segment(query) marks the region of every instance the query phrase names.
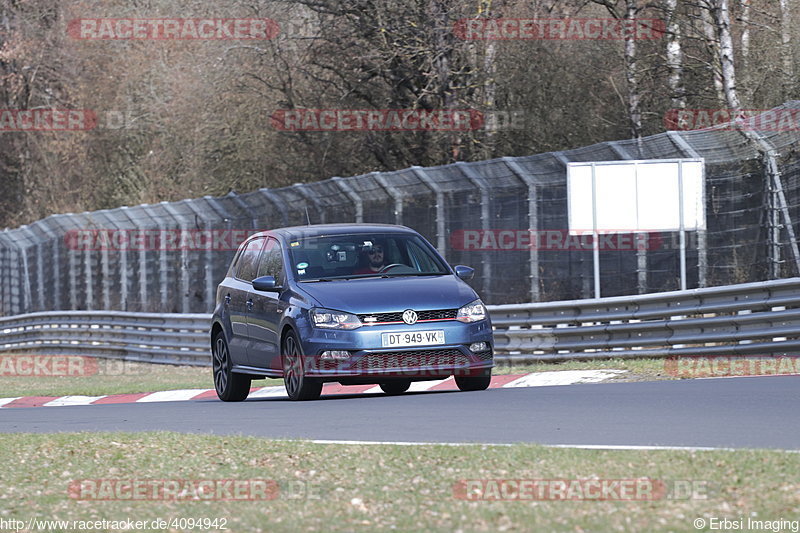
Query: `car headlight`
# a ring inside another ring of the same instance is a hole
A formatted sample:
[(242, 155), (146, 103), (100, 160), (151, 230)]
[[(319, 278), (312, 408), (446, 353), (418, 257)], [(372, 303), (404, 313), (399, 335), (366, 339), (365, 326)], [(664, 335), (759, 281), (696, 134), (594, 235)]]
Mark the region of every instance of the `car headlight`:
[(351, 330), (361, 327), (362, 323), (356, 315), (349, 313), (321, 308), (315, 308), (310, 311), (311, 320), (314, 326), (322, 328)]
[(480, 321), (485, 319), (487, 314), (486, 309), (481, 300), (478, 299), (460, 308), (457, 313), (456, 320), (466, 323), (470, 323)]

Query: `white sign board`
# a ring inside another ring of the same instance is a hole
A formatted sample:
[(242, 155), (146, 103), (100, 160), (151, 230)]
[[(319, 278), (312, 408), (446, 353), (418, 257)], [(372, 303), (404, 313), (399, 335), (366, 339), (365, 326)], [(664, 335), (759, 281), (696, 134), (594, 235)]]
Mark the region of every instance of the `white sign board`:
[(652, 160), (568, 163), (567, 174), (569, 226), (570, 233), (582, 233), (588, 231), (596, 231), (602, 233), (623, 233), (692, 230), (700, 230), (706, 228), (704, 193), (704, 163), (702, 159), (677, 159), (673, 160)]

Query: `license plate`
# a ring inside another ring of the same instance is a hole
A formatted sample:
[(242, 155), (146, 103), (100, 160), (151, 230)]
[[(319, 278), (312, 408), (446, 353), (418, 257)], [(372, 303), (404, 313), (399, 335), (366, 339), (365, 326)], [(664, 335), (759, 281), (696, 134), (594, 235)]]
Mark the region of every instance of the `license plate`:
[(436, 345), (440, 345), (445, 343), (444, 330), (433, 330), (431, 331), (420, 331), (396, 333), (382, 333), (382, 347), (402, 347), (413, 346)]

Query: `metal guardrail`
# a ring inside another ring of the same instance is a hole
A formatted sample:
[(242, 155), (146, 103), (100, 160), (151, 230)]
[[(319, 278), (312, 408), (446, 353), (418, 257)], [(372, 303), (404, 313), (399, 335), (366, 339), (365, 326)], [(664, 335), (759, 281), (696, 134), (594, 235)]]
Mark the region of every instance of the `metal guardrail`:
[(800, 353), (800, 277), (780, 280), (633, 296), (489, 307), (495, 329), (496, 351), (510, 355), (510, 360), (551, 360), (702, 355), (780, 355)]
[(69, 355), (86, 355), (156, 363), (210, 366), (211, 362), (209, 333), (211, 314), (163, 314), (108, 311), (61, 311), (33, 313), (4, 318), (0, 318), (0, 352), (20, 354)]
[[(646, 295), (514, 305), (488, 306), (493, 321), (498, 363), (576, 359), (631, 358), (688, 355), (777, 355), (800, 354), (800, 277), (780, 280)], [(91, 355), (154, 363), (210, 365), (209, 314), (160, 314), (105, 311), (63, 311), (34, 313), (0, 319), (0, 352), (50, 354)]]

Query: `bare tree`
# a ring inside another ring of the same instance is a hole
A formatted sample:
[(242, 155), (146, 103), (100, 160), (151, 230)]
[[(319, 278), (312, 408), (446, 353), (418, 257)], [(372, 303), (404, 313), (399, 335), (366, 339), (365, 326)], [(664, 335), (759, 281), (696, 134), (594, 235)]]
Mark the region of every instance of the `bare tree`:
[[(497, 67), (496, 63), (497, 47), (495, 41), (490, 40), (485, 43), (484, 51), (483, 70), (483, 110), (489, 112), (495, 112), (497, 105), (496, 101), (497, 89)], [(492, 0), (479, 0), (478, 16), (489, 17), (493, 16), (492, 7)], [(494, 150), (494, 141), (496, 132), (489, 130), (484, 143), (484, 151), (485, 157), (490, 157)]]
[(731, 31), (729, 4), (729, 0), (713, 0), (710, 5), (716, 26), (719, 42), (719, 58), (721, 69), (723, 88), (727, 105), (734, 113), (738, 113), (742, 107), (738, 96), (736, 84), (736, 75), (734, 59), (734, 49)]
[(783, 60), (784, 95), (787, 96), (791, 94), (791, 89), (795, 82), (794, 77), (794, 65), (793, 52), (791, 46), (791, 13), (789, 0), (780, 0), (780, 23), (781, 45), (781, 53)]
[(750, 22), (751, 0), (739, 0), (740, 15), (739, 18), (742, 26), (740, 38), (740, 53), (742, 60), (746, 62), (750, 54)]
[[(627, 103), (630, 126), (630, 133), (633, 138), (641, 140), (642, 135), (642, 116), (640, 106), (641, 97), (639, 90), (637, 59), (637, 44), (635, 36), (631, 33), (626, 33), (624, 41), (625, 75), (627, 86)], [(640, 10), (637, 0), (624, 0), (622, 14), (617, 11), (619, 0), (593, 0), (594, 2), (605, 6), (616, 19), (623, 19), (626, 23), (633, 24)]]
[(743, 89), (749, 86), (750, 60), (751, 36), (751, 0), (739, 0), (738, 5), (738, 9), (739, 13), (738, 20), (741, 24), (739, 54), (741, 61), (741, 67), (737, 73), (740, 81), (740, 85)]
[(736, 83), (736, 70), (734, 60), (734, 48), (731, 27), (729, 0), (700, 0), (706, 38), (712, 51), (714, 75), (714, 81), (719, 97), (735, 114), (741, 110), (741, 104), (738, 95)]
[[(662, 132), (664, 109), (749, 104), (769, 107), (793, 92), (796, 49), (790, 0), (755, 2), (748, 0), (403, 0), (231, 0), (223, 6), (201, 0), (188, 0), (182, 4), (183, 17), (268, 17), (279, 21), (284, 32), (275, 40), (252, 42), (218, 41), (78, 41), (65, 36), (66, 22), (77, 17), (96, 16), (149, 18), (174, 11), (174, 0), (83, 0), (79, 3), (50, 0), (0, 0), (0, 109), (53, 107), (97, 110), (101, 125), (92, 131), (71, 133), (5, 132), (0, 135), (0, 225), (25, 223), (55, 212), (78, 211), (288, 185), (292, 183), (385, 170), (572, 148), (614, 138)], [(271, 127), (269, 118), (275, 110), (296, 108), (525, 111), (525, 126), (510, 131), (402, 132), (287, 132)], [(516, 40), (467, 40), (454, 35), (453, 22), (463, 18), (560, 18), (612, 16), (622, 22), (658, 11), (667, 23), (665, 41)], [(125, 125), (110, 128), (102, 119), (109, 112), (126, 114)], [(762, 72), (782, 72), (784, 83), (772, 83)], [(734, 14), (742, 27), (731, 30)]]
[(670, 92), (671, 107), (674, 109), (682, 109), (686, 108), (686, 97), (683, 79), (683, 64), (682, 31), (677, 8), (677, 0), (664, 0), (664, 11), (667, 19), (666, 24), (666, 62), (669, 70), (668, 79), (668, 85)]
[(702, 23), (705, 40), (711, 58), (708, 63), (712, 73), (714, 87), (716, 94), (717, 101), (722, 104), (726, 99), (721, 65), (719, 60), (720, 56), (720, 42), (711, 7), (706, 0), (700, 0), (707, 3), (702, 5), (701, 10)]

